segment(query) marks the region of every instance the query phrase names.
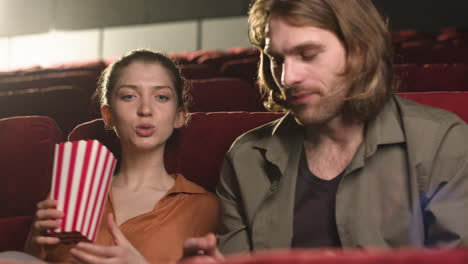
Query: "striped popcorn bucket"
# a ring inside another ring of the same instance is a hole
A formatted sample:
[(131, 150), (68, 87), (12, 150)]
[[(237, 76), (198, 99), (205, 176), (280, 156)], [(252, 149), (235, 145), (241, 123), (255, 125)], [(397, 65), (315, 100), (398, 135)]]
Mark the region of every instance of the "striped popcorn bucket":
[(102, 216), (103, 209), (108, 193), (110, 183), (116, 164), (116, 160), (112, 153), (103, 145), (97, 140), (82, 141), (60, 143), (55, 146), (55, 152), (51, 191), (51, 198), (58, 201), (57, 209), (65, 213), (60, 227), (49, 231), (49, 233), (60, 238), (63, 243), (71, 242), (86, 241), (94, 242)]

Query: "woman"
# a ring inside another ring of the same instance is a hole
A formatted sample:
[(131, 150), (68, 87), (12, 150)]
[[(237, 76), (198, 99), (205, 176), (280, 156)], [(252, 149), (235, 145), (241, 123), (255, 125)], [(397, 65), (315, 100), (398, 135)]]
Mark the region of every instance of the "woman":
[(64, 245), (59, 238), (46, 235), (46, 230), (58, 227), (63, 213), (55, 209), (57, 202), (50, 199), (38, 203), (37, 217), (25, 247), (25, 251), (42, 259), (53, 262), (72, 261), (83, 263), (97, 263), (102, 260), (121, 263), (171, 263), (177, 261), (182, 255), (183, 242), (187, 237), (199, 236), (215, 230), (218, 218), (218, 203), (216, 197), (199, 186), (187, 180), (181, 175), (169, 175), (164, 166), (164, 149), (174, 130), (183, 126), (186, 120), (186, 99), (185, 82), (175, 64), (164, 55), (146, 50), (136, 50), (126, 55), (108, 67), (102, 74), (98, 91), (100, 96), (102, 117), (107, 127), (114, 129), (120, 139), (122, 153), (118, 172), (114, 176), (104, 212), (105, 216), (101, 224), (95, 244), (87, 243), (79, 243), (75, 245)]

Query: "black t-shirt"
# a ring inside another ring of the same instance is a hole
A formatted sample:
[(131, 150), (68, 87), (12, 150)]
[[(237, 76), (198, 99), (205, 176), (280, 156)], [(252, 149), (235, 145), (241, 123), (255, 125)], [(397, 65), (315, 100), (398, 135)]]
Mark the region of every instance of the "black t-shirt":
[(329, 181), (318, 178), (310, 172), (307, 162), (306, 156), (303, 150), (299, 164), (298, 176), (296, 186), (293, 227), (293, 233), (292, 248), (299, 248), (322, 247), (341, 247), (341, 243), (337, 231), (335, 216), (335, 201), (338, 185), (342, 177), (343, 173)]

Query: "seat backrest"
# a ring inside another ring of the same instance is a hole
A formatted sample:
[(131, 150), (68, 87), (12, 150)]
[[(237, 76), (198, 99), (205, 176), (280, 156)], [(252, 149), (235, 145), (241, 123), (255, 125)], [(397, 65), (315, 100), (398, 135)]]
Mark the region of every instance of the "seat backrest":
[(91, 101), (89, 93), (80, 89), (76, 89), (72, 86), (60, 86), (47, 88), (25, 90), (21, 90), (5, 93), (0, 91), (0, 118), (4, 118), (8, 117), (33, 115), (48, 116), (55, 120), (63, 131), (65, 136), (73, 128), (77, 125), (85, 121), (93, 119), (98, 116), (96, 112), (94, 114), (91, 110)]
[[(465, 248), (455, 249), (434, 249), (430, 250), (422, 249), (397, 249), (399, 250), (368, 249), (364, 250), (360, 249), (349, 249), (345, 250), (339, 249), (330, 249), (324, 248), (322, 249), (279, 249), (255, 252), (248, 252), (227, 256), (226, 260), (221, 263), (228, 264), (381, 264), (385, 263), (402, 264), (442, 264), (449, 263), (458, 264), (465, 263), (468, 259), (468, 252)], [(192, 264), (199, 263), (196, 258), (189, 258), (183, 261), (179, 264)]]
[(250, 84), (254, 84), (257, 80), (257, 70), (259, 61), (259, 57), (251, 57), (247, 58), (225, 61), (227, 62), (223, 63), (220, 69), (220, 75), (226, 77), (237, 78), (242, 79), (250, 83)]
[(19, 216), (30, 216), (35, 214), (37, 202), (46, 198), (50, 188), (52, 171), (54, 148), (56, 143), (60, 142), (62, 136), (60, 130), (54, 120), (48, 117), (34, 116), (25, 116), (0, 119), (0, 173), (1, 177), (0, 194), (0, 217)]
[(468, 63), (468, 46), (435, 45), (434, 47), (420, 46), (401, 48), (403, 47), (395, 48), (394, 55), (395, 53), (394, 60), (395, 64), (410, 63), (424, 64), (428, 64), (459, 63)]
[[(219, 179), (219, 173), (224, 155), (234, 140), (240, 135), (247, 131), (281, 117), (284, 113), (256, 112), (230, 112), (200, 113), (190, 114), (190, 121), (188, 125), (176, 131), (170, 143), (166, 146), (165, 161), (166, 170), (170, 173), (181, 173), (189, 179), (203, 186), (209, 190), (213, 191)], [(113, 131), (105, 130), (101, 119), (97, 119), (77, 126), (67, 138), (71, 141), (89, 139), (97, 139), (105, 145), (118, 157), (120, 157), (120, 148), (118, 139)]]
[(218, 69), (216, 69), (209, 65), (203, 64), (181, 64), (180, 67), (181, 73), (183, 77), (190, 80), (193, 79), (200, 79), (215, 78), (219, 76), (219, 74)]
[(213, 78), (215, 79), (192, 80), (190, 83), (190, 91), (193, 101), (189, 108), (190, 112), (209, 112), (232, 111), (246, 111), (253, 112), (266, 111), (263, 105), (260, 91), (247, 82), (243, 80), (232, 78)]
[(399, 90), (402, 92), (419, 92), (442, 91), (468, 91), (468, 64), (428, 64), (424, 65), (410, 64), (394, 65), (395, 77), (402, 81)]
[(398, 93), (398, 95), (407, 99), (426, 105), (446, 110), (456, 114), (462, 119), (468, 123), (468, 92), (406, 92), (402, 93)]
[(98, 78), (105, 67), (105, 63), (98, 60), (94, 61), (75, 63), (62, 64), (44, 68), (40, 68), (33, 70), (15, 72), (15, 74), (4, 78), (0, 78), (0, 92), (11, 91), (15, 91), (27, 89), (39, 89), (63, 86), (72, 86), (77, 89), (81, 89), (91, 95), (96, 90)]

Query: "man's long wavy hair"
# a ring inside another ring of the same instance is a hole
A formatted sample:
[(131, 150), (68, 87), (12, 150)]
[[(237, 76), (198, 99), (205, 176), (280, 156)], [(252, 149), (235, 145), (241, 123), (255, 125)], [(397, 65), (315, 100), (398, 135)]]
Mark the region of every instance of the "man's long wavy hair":
[(381, 109), (393, 92), (392, 85), (393, 73), (392, 69), (393, 57), (391, 42), (391, 37), (386, 24), (370, 0), (254, 0), (249, 12), (249, 39), (261, 51), (258, 78), (260, 88), (267, 98), (264, 106), (271, 111), (289, 111), (284, 94), (274, 81), (270, 67), (270, 60), (264, 52), (266, 35), (265, 31), (269, 16), (274, 15), (283, 18), (292, 25), (299, 26), (313, 26), (327, 30), (335, 34), (345, 47), (347, 59), (344, 77), (351, 85), (350, 91), (344, 105), (343, 113), (347, 118), (364, 121), (372, 119)]

